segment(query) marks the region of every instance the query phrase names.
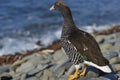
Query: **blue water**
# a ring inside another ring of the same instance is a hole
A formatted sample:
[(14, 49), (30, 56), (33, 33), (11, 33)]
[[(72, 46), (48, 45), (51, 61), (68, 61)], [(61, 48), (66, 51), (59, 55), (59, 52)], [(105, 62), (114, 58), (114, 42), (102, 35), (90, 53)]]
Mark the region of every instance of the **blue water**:
[[(49, 11), (49, 9), (56, 0), (0, 0), (0, 55), (5, 54), (17, 52), (34, 49), (35, 48), (39, 48), (41, 47), (37, 45), (34, 43), (40, 40), (42, 41), (42, 43), (46, 45), (49, 44), (56, 39), (59, 39), (61, 34), (62, 22), (63, 21), (62, 17), (58, 11)], [(111, 26), (119, 24), (120, 18), (120, 9), (119, 4), (120, 6), (120, 0), (62, 0), (64, 1), (68, 4), (72, 11), (75, 22), (78, 27), (86, 31), (91, 32), (95, 30), (100, 30), (102, 29), (111, 27)]]

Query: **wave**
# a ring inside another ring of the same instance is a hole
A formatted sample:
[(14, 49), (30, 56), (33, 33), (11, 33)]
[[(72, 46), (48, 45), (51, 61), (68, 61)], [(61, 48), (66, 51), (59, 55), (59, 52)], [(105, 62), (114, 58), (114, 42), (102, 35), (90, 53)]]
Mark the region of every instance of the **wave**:
[[(30, 37), (31, 36), (27, 37), (23, 36), (24, 37), (15, 37), (17, 38), (13, 37), (15, 38), (7, 37), (2, 37), (0, 41), (0, 55), (7, 54), (13, 54), (17, 52), (23, 52), (29, 50), (38, 49), (36, 48), (41, 48), (42, 46), (37, 45), (36, 42), (40, 40), (42, 44), (44, 44), (46, 46), (50, 45), (50, 43), (51, 45), (53, 41), (60, 39), (62, 28), (59, 28), (59, 29), (47, 32), (46, 34), (42, 34), (42, 36), (38, 38), (39, 37), (32, 37), (34, 36)], [(95, 24), (91, 25), (81, 26), (80, 30), (81, 29), (90, 33), (97, 31), (97, 32), (111, 27), (115, 25), (116, 24), (108, 25), (102, 25), (98, 26)]]

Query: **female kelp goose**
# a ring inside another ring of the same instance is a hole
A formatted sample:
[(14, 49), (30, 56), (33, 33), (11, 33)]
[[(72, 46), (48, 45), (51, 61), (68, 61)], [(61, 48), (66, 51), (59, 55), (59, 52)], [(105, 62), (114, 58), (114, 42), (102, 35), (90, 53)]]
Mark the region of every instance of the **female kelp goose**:
[[(62, 1), (58, 1), (49, 9), (52, 10), (56, 10), (60, 11), (64, 19), (63, 27), (62, 32), (61, 40), (62, 44), (62, 46), (68, 56), (75, 66), (76, 70), (74, 74), (69, 76), (68, 79), (68, 80), (72, 80), (79, 77), (79, 75), (82, 76), (86, 75), (85, 74), (87, 65), (89, 65), (99, 69), (100, 70), (104, 72), (109, 73), (111, 72), (111, 70), (108, 65), (109, 63), (109, 61), (108, 60), (104, 58), (98, 45), (95, 39), (88, 33), (78, 29), (74, 23), (71, 12), (70, 8), (63, 2)], [(82, 72), (79, 72), (80, 64), (84, 63), (84, 67)]]

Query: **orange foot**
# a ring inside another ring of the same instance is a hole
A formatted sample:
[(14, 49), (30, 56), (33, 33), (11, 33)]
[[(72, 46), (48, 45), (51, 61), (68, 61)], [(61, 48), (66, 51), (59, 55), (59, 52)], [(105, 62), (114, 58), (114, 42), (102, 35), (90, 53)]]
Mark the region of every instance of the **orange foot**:
[(87, 67), (85, 64), (82, 72), (80, 72), (80, 76), (85, 76), (86, 71)]
[(79, 76), (79, 69), (76, 69), (75, 73), (74, 74), (69, 76), (68, 79), (68, 80), (72, 80), (78, 78)]

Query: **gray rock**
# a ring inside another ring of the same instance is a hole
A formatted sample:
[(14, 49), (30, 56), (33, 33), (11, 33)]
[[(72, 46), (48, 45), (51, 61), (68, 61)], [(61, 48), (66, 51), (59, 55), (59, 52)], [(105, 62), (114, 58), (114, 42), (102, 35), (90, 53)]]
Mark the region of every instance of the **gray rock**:
[(10, 65), (6, 65), (4, 66), (0, 66), (0, 72), (9, 72), (9, 69)]
[(68, 76), (74, 72), (75, 70), (75, 66), (73, 64), (68, 70), (68, 72), (66, 72), (67, 77)]
[(43, 72), (42, 71), (38, 73), (35, 75), (35, 77), (40, 78), (42, 76)]
[(115, 72), (119, 72), (120, 70), (120, 64), (112, 64), (112, 66)]
[(41, 80), (36, 78), (37, 77), (31, 77), (26, 79), (27, 80)]
[(55, 73), (58, 78), (62, 76), (63, 75), (65, 71), (65, 67), (64, 66), (60, 68), (55, 72)]
[(53, 57), (56, 62), (56, 64), (59, 64), (65, 61), (67, 58), (66, 54), (61, 50), (56, 51), (53, 55)]
[(109, 79), (104, 77), (100, 77), (98, 78), (92, 78), (88, 80), (111, 80)]
[(27, 62), (25, 64), (24, 62), (21, 66), (16, 69), (16, 72), (25, 72), (26, 73), (34, 69), (35, 69), (36, 65), (31, 64), (33, 63)]
[(22, 73), (14, 73), (16, 74), (12, 75), (13, 79), (16, 80), (20, 80), (21, 78)]
[(109, 60), (110, 64), (115, 64), (120, 62), (120, 58), (118, 57), (114, 57)]
[(108, 52), (108, 51), (112, 46), (112, 44), (108, 43), (100, 45), (101, 51), (104, 52)]
[(24, 57), (23, 60), (29, 60), (35, 57), (42, 57), (41, 54), (34, 53), (34, 54)]
[(43, 76), (43, 80), (47, 80), (51, 78), (51, 79), (55, 78), (53, 77), (53, 73), (50, 69), (46, 69), (45, 71), (44, 69)]
[(105, 57), (109, 60), (114, 57), (117, 57), (119, 53), (117, 52), (106, 52), (108, 53), (103, 53), (104, 57)]
[(85, 75), (87, 76), (83, 77), (79, 77), (78, 79), (75, 80), (93, 80), (90, 78), (97, 78), (98, 76), (99, 75), (94, 72), (90, 71)]
[(21, 79), (19, 80), (26, 80), (27, 75), (28, 74), (24, 73), (21, 75)]
[(29, 72), (28, 73), (29, 76), (34, 76), (35, 75), (43, 69), (43, 66), (42, 65), (38, 65), (37, 67)]
[(106, 36), (104, 35), (98, 35), (100, 36), (96, 36), (95, 38), (98, 43), (103, 43), (105, 39)]
[(11, 80), (13, 78), (10, 76), (2, 76), (1, 78), (0, 76), (0, 80)]
[(18, 60), (16, 61), (11, 65), (10, 69), (11, 71), (14, 70), (23, 63), (27, 61), (25, 60)]
[(0, 77), (5, 76), (9, 76), (7, 77), (12, 76), (10, 74), (5, 72), (4, 74), (3, 72), (0, 76)]
[(119, 52), (120, 52), (120, 41), (118, 42), (116, 42), (114, 46), (110, 48), (110, 51)]

